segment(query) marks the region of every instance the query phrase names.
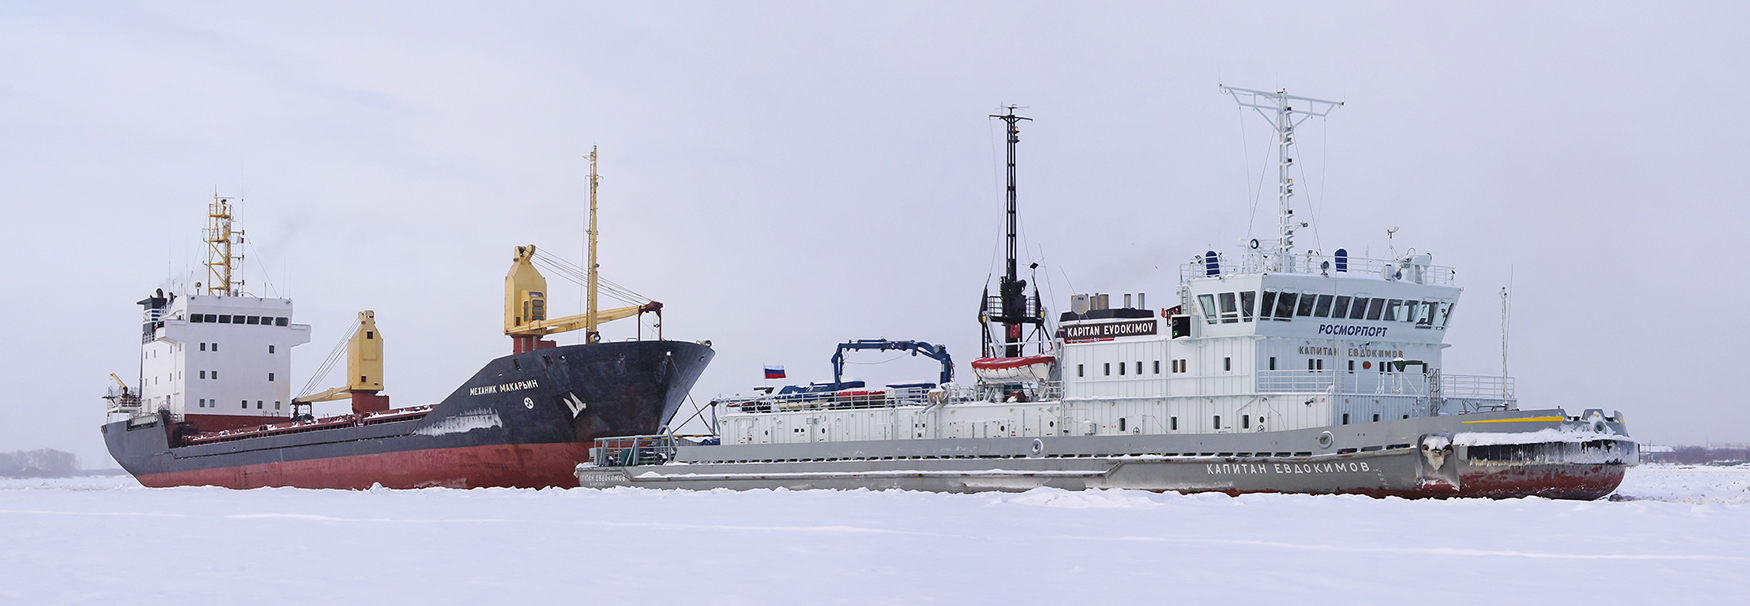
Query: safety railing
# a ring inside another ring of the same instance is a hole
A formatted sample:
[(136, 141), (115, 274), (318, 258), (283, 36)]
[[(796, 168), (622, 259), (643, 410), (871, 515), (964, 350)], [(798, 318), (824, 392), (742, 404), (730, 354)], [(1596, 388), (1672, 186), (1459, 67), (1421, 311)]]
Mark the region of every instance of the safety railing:
[(651, 435), (649, 436), (631, 436), (608, 438), (598, 438), (591, 450), (591, 459), (596, 466), (607, 467), (615, 466), (621, 467), (663, 464), (673, 459), (677, 449), (676, 438), (671, 435)]
[(1063, 386), (1059, 380), (1011, 385), (949, 385), (933, 388), (917, 387), (877, 389), (851, 388), (834, 392), (726, 397), (713, 400), (711, 406), (722, 406), (725, 414), (780, 412), (802, 410), (887, 408), (906, 406), (921, 406), (978, 402), (1024, 402), (1057, 400), (1063, 398)]
[(1335, 371), (1323, 370), (1296, 370), (1282, 371), (1259, 371), (1257, 378), (1257, 391), (1261, 393), (1291, 393), (1330, 392), (1337, 381)]
[(1449, 398), (1509, 399), (1514, 397), (1515, 380), (1511, 377), (1472, 375), (1456, 375), (1444, 374), (1441, 383), (1441, 396)]
[(1360, 276), (1380, 277), (1417, 283), (1449, 285), (1454, 282), (1455, 270), (1449, 267), (1418, 263), (1415, 257), (1392, 259), (1379, 259), (1350, 256), (1340, 259), (1335, 256), (1309, 252), (1290, 256), (1282, 269), (1277, 268), (1274, 254), (1264, 250), (1247, 250), (1238, 255), (1218, 254), (1213, 265), (1205, 256), (1180, 266), (1181, 281), (1210, 277), (1257, 274), (1266, 272), (1339, 275), (1344, 273)]

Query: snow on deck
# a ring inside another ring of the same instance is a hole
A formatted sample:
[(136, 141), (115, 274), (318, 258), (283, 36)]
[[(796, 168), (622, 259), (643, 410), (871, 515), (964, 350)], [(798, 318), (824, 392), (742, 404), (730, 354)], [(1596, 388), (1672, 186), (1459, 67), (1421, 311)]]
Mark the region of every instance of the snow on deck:
[(1345, 496), (1250, 495), (1239, 497), (1111, 491), (965, 495), (855, 491), (669, 492), (637, 489), (336, 491), (285, 489), (141, 488), (130, 479), (0, 480), (0, 603), (63, 604), (362, 604), (671, 603), (691, 604), (942, 603), (1572, 604), (1739, 602), (1750, 573), (1750, 468), (1644, 466), (1631, 470), (1616, 502), (1565, 502), (1539, 499), (1416, 501)]

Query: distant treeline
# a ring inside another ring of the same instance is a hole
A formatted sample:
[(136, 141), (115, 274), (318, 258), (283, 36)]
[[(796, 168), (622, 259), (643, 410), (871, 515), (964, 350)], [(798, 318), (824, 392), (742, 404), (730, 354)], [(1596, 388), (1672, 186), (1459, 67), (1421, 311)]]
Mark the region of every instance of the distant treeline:
[(27, 478), (54, 478), (74, 476), (79, 470), (78, 458), (72, 453), (49, 449), (41, 449), (29, 451), (18, 451), (7, 453), (0, 453), (0, 477)]
[(1732, 463), (1750, 461), (1750, 449), (1738, 447), (1676, 446), (1669, 452), (1643, 452), (1643, 459), (1648, 462), (1684, 464)]

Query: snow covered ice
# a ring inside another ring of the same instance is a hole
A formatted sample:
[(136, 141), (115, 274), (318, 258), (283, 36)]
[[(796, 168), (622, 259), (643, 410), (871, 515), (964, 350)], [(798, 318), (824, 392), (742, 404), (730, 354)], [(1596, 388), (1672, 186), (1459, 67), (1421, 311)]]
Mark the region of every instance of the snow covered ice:
[(1251, 495), (1239, 497), (1112, 491), (963, 495), (904, 492), (767, 491), (690, 493), (625, 489), (325, 491), (291, 489), (141, 488), (127, 477), (0, 481), (0, 604), (207, 604), (807, 603), (1025, 603), (1492, 604), (1743, 603), (1750, 569), (1750, 468), (1644, 466), (1631, 469), (1617, 501), (1571, 502), (1540, 499), (1417, 501), (1346, 496)]

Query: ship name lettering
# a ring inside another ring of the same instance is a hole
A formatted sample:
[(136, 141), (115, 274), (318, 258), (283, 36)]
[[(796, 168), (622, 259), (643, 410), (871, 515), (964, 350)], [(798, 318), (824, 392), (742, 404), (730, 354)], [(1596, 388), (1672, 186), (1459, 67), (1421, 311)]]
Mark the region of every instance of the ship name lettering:
[(470, 396), (476, 396), (529, 389), (537, 387), (538, 383), (536, 379), (494, 385), (489, 385), (470, 388)]
[(1321, 324), (1318, 329), (1319, 334), (1351, 336), (1384, 337), (1390, 327)]
[(1064, 339), (1081, 339), (1155, 335), (1159, 324), (1153, 319), (1137, 321), (1066, 326), (1062, 328)]
[(1403, 357), (1403, 350), (1389, 350), (1365, 348), (1349, 348), (1349, 357), (1370, 357), (1393, 358), (1399, 358)]
[(1282, 474), (1302, 474), (1325, 473), (1360, 472), (1372, 471), (1369, 464), (1365, 462), (1337, 462), (1333, 463), (1309, 463), (1305, 464), (1293, 463), (1279, 463), (1273, 464), (1273, 473)]
[(1337, 355), (1337, 350), (1335, 347), (1313, 346), (1300, 346), (1299, 353), (1307, 355), (1326, 355), (1333, 356)]

